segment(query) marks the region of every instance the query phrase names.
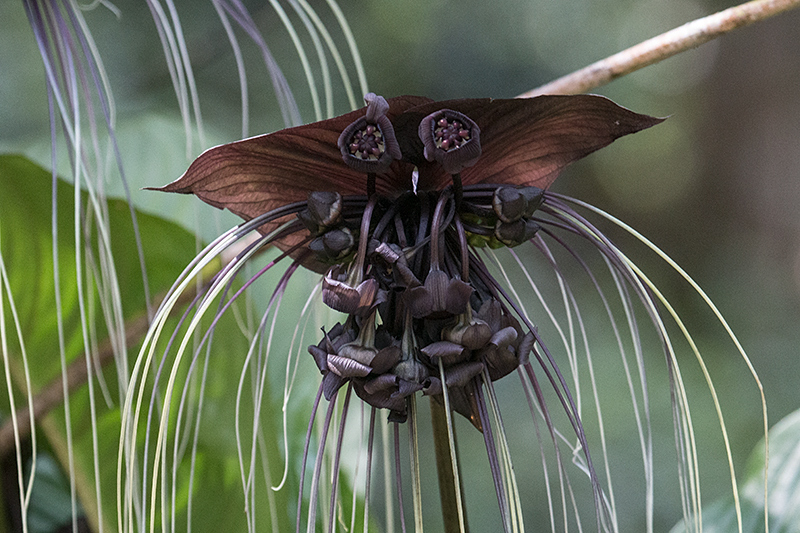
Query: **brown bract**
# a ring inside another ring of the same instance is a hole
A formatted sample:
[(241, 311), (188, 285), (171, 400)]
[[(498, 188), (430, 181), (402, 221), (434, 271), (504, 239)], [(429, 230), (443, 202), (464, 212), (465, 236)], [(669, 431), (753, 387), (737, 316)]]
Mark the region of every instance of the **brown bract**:
[[(451, 183), (452, 178), (440, 165), (426, 161), (418, 132), (420, 120), (439, 109), (449, 109), (466, 115), (480, 127), (481, 156), (473, 166), (463, 169), (461, 176), (464, 186), (480, 184), (532, 185), (546, 190), (566, 165), (612, 142), (619, 137), (653, 126), (663, 120), (629, 111), (600, 96), (580, 95), (576, 96), (544, 96), (528, 99), (464, 99), (435, 102), (425, 97), (402, 96), (389, 99), (387, 116), (392, 123), (402, 152), (402, 160), (393, 162), (388, 171), (376, 177), (376, 193), (391, 199), (412, 188), (412, 173), (416, 166), (419, 170), (418, 190), (439, 190)], [(192, 194), (215, 207), (227, 209), (247, 220), (294, 202), (304, 202), (313, 191), (335, 191), (344, 196), (365, 194), (367, 177), (344, 164), (337, 142), (340, 135), (349, 125), (365, 116), (366, 107), (334, 118), (212, 148), (201, 154), (178, 180), (155, 190)], [(303, 235), (294, 233), (277, 241), (276, 245), (285, 250), (303, 240)], [(277, 221), (260, 227), (262, 234), (275, 228)]]

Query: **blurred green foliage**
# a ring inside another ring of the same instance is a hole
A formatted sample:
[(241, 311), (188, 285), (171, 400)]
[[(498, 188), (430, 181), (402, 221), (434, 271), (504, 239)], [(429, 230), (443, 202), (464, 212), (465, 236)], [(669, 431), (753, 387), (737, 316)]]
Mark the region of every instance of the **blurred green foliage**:
[[(796, 37), (800, 13), (794, 12), (736, 33), (597, 90), (634, 110), (670, 118), (663, 125), (619, 142), (568, 169), (554, 188), (607, 209), (647, 235), (682, 265), (711, 295), (742, 340), (763, 380), (773, 422), (800, 407), (800, 395), (794, 377), (800, 375), (800, 185), (800, 92), (800, 41)], [(412, 93), (438, 98), (489, 96), (508, 98), (691, 19), (731, 5), (723, 1), (585, 0), (412, 1), (354, 0), (342, 5), (362, 52), (371, 89), (387, 96)], [(136, 207), (176, 222), (208, 239), (236, 220), (188, 198), (176, 198), (138, 189), (163, 184), (178, 177), (201, 148), (187, 154), (173, 90), (154, 26), (145, 3), (126, 2), (119, 17), (99, 5), (84, 13), (103, 57), (116, 99), (118, 139)], [(0, 10), (0, 152), (20, 152), (45, 166), (51, 165), (47, 102), (41, 62), (21, 5), (5, 1)], [(633, 256), (673, 300), (700, 339), (727, 415), (738, 470), (762, 432), (757, 394), (737, 356), (697, 297), (650, 255)], [(197, 79), (209, 146), (241, 137), (240, 88), (231, 49), (210, 2), (176, 1)], [(304, 120), (312, 120), (310, 99), (294, 48), (266, 2), (247, 2), (296, 94)], [(255, 47), (244, 47), (251, 97), (251, 135), (283, 127), (265, 71)], [(729, 491), (724, 466), (705, 475), (703, 489), (709, 502)], [(700, 438), (702, 460), (719, 461), (719, 437)], [(667, 530), (681, 513), (673, 506), (656, 509), (658, 526)], [(707, 401), (697, 369), (688, 362), (686, 373), (695, 397)], [(671, 420), (656, 429), (665, 449), (671, 446)], [(613, 228), (607, 229), (623, 250), (634, 243)], [(714, 428), (711, 412), (700, 411), (696, 424)], [(338, 113), (347, 110), (341, 85), (335, 85)], [(108, 182), (110, 194), (122, 194), (118, 180)], [(69, 164), (61, 150), (60, 170)], [(324, 2), (313, 3), (324, 14)], [(631, 487), (632, 500), (641, 488)]]

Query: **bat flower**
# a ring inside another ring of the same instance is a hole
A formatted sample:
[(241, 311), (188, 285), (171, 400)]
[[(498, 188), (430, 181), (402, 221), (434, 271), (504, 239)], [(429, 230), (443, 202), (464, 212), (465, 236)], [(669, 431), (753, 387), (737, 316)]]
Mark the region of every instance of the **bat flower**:
[[(589, 481), (598, 529), (615, 529), (616, 518), (610, 496), (593, 461), (576, 394), (542, 337), (526, 309), (529, 303), (519, 298), (492, 250), (506, 247), (536, 286), (517, 247), (526, 243), (562, 280), (562, 271), (551, 250), (554, 242), (586, 267), (577, 250), (565, 243), (563, 235), (577, 235), (601, 252), (618, 283), (627, 284), (621, 295), (626, 311), (638, 297), (655, 323), (658, 313), (653, 295), (616, 247), (572, 207), (572, 200), (547, 190), (566, 165), (624, 136), (650, 127), (663, 120), (629, 111), (600, 96), (542, 96), (530, 99), (463, 99), (438, 102), (414, 95), (385, 99), (368, 93), (365, 107), (341, 116), (212, 148), (197, 158), (181, 178), (157, 190), (195, 195), (215, 207), (228, 209), (247, 221), (227, 236), (228, 242), (255, 230), (260, 237), (219, 273), (224, 280), (259, 249), (274, 245), (281, 252), (258, 275), (280, 261), (290, 261), (268, 306), (284, 293), (289, 279), (300, 266), (321, 274), (321, 301), (345, 317), (308, 348), (322, 376), (306, 443), (297, 520), (300, 528), (302, 507), (308, 508), (307, 524), (315, 525), (322, 462), (315, 462), (310, 500), (305, 506), (303, 486), (313, 423), (322, 398), (329, 402), (316, 457), (321, 457), (338, 396), (349, 406), (352, 390), (371, 410), (366, 490), (367, 501), (376, 410), (386, 410), (395, 432), (395, 446), (400, 425), (410, 420), (414, 517), (420, 517), (417, 399), (428, 396), (434, 421), (434, 439), (442, 499), (457, 502), (445, 512), (445, 523), (465, 524), (451, 412), (459, 413), (483, 434), (504, 530), (512, 531), (523, 516), (494, 387), (494, 381), (516, 373), (534, 419), (541, 417), (556, 449), (569, 439), (557, 430), (546, 401), (558, 401), (577, 441), (570, 453)], [(333, 482), (328, 527), (335, 528), (337, 488)], [(396, 494), (402, 500), (401, 465), (396, 447)], [(571, 289), (562, 282), (562, 296), (571, 310)], [(346, 421), (346, 408), (339, 422), (341, 435)], [(336, 466), (341, 452), (341, 440), (335, 449)], [(566, 468), (558, 451), (559, 470)], [(545, 395), (544, 382), (553, 390)]]

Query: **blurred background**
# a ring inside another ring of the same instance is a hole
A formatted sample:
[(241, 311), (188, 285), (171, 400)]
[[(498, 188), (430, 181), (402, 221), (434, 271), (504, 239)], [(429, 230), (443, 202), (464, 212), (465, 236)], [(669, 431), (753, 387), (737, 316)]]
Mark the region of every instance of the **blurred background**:
[[(741, 30), (595, 90), (628, 108), (669, 119), (657, 127), (622, 140), (570, 167), (552, 188), (601, 207), (636, 228), (677, 261), (710, 295), (741, 340), (764, 384), (772, 424), (800, 406), (800, 42), (800, 12), (792, 12)], [(514, 96), (683, 23), (731, 6), (730, 2), (691, 0), (464, 0), (460, 1), (352, 0), (341, 4), (361, 51), (370, 90), (386, 96), (416, 93), (436, 99)], [(118, 2), (119, 15), (97, 4), (83, 12), (103, 58), (117, 105), (117, 132), (135, 206), (177, 222), (208, 239), (237, 221), (189, 198), (168, 198), (139, 188), (162, 185), (178, 177), (202, 148), (242, 137), (241, 100), (236, 64), (224, 31), (210, 2), (175, 0), (197, 80), (207, 144), (187, 146), (172, 84), (149, 10), (144, 2)], [(758, 392), (732, 345), (699, 298), (656, 257), (608, 223), (602, 226), (666, 293), (699, 340), (727, 418), (735, 464), (740, 473), (762, 433)], [(0, 151), (22, 153), (48, 168), (50, 164), (48, 109), (41, 61), (22, 6), (14, 2), (0, 3)], [(722, 445), (698, 366), (684, 353), (684, 371), (692, 397), (701, 402), (697, 418), (701, 458), (712, 465), (703, 478), (704, 500), (710, 502), (730, 492), (725, 464), (716, 462)], [(293, 44), (268, 2), (246, 3), (293, 89), (304, 121), (314, 120), (309, 93)], [(267, 73), (254, 46), (242, 48), (249, 79), (251, 103), (249, 136), (283, 128)], [(668, 530), (680, 517), (680, 506), (657, 502), (657, 531)], [(335, 84), (337, 114), (349, 109), (340, 84)], [(662, 419), (666, 445), (671, 446), (671, 418), (664, 409)], [(334, 20), (324, 2), (311, 2), (326, 22)], [(109, 194), (121, 193), (118, 182), (109, 182)], [(622, 530), (638, 531), (642, 524), (634, 521)], [(652, 377), (651, 387), (656, 391), (659, 377)], [(478, 524), (481, 511), (470, 509)]]

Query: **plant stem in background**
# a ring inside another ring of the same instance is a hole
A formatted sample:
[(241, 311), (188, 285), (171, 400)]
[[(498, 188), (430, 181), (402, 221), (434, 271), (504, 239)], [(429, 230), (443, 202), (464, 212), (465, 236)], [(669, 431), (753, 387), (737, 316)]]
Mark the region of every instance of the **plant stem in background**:
[(578, 94), (606, 84), (616, 79), (705, 43), (735, 29), (746, 26), (800, 6), (800, 0), (754, 0), (693, 21), (671, 30), (546, 84), (518, 96), (520, 98), (528, 98), (545, 94)]
[[(63, 405), (64, 399), (64, 391), (62, 378), (59, 374), (33, 397), (33, 407), (34, 418), (38, 423), (53, 409)], [(87, 368), (85, 355), (81, 354), (73, 360), (67, 368), (67, 393), (70, 394), (87, 382), (91, 369)], [(126, 346), (137, 346), (146, 333), (150, 325), (146, 309), (140, 315), (127, 321), (125, 329)], [(13, 425), (10, 418), (0, 428), (0, 459), (13, 451), (15, 444)], [(31, 431), (29, 413), (30, 406), (25, 406), (17, 410), (18, 428), (20, 441), (27, 438)], [(114, 360), (114, 346), (107, 338), (98, 350), (97, 361), (98, 367), (103, 368)], [(194, 296), (194, 292), (188, 291), (180, 296), (179, 305), (183, 306), (189, 303)], [(166, 295), (162, 294), (157, 297), (157, 302), (162, 300)]]
[(463, 509), (463, 517), (460, 514), (456, 492), (461, 492), (461, 501), (464, 502), (463, 488), (462, 484), (455, 485), (460, 476), (456, 477), (453, 466), (451, 455), (448, 431), (448, 422), (444, 404), (436, 401), (429, 401), (433, 429), (434, 447), (435, 453), (444, 528), (445, 533), (461, 533), (460, 524), (463, 520), (464, 528), (463, 533), (469, 533), (466, 517), (466, 508)]

